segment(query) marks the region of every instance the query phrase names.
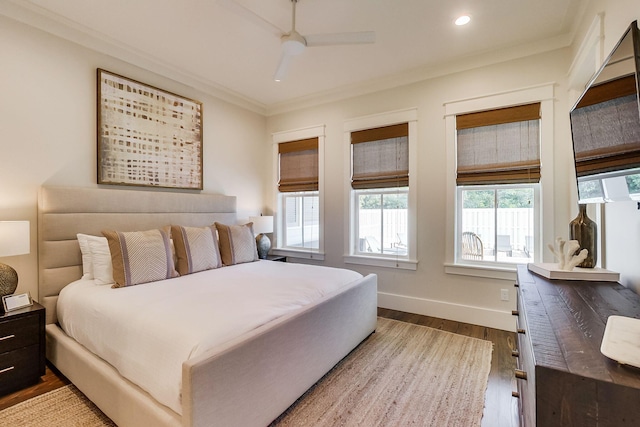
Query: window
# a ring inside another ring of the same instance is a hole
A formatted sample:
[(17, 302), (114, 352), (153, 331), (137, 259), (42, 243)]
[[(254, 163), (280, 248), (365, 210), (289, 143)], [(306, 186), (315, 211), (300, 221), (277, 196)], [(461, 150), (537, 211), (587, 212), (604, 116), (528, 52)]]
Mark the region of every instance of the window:
[(392, 188), (388, 190), (377, 189), (373, 190), (354, 190), (355, 205), (357, 212), (357, 240), (358, 244), (354, 252), (363, 255), (389, 255), (407, 257), (407, 242), (408, 195), (408, 187)]
[(281, 228), (280, 237), (282, 243), (278, 246), (285, 249), (308, 249), (317, 251), (319, 247), (319, 206), (318, 179), (319, 175), (318, 160), (318, 138), (310, 138), (302, 140), (278, 143), (279, 173), (278, 184)]
[(283, 240), (285, 248), (318, 250), (319, 246), (319, 196), (317, 191), (306, 191), (308, 192), (284, 193), (280, 195), (283, 210), (285, 222), (283, 229)]
[(456, 158), (457, 170), (456, 176), (457, 194), (456, 260), (460, 262), (524, 263), (533, 262), (536, 251), (536, 223), (540, 174), (540, 103), (456, 115), (457, 138), (456, 143), (457, 154)]
[(415, 269), (415, 191), (416, 183), (411, 180), (410, 172), (415, 166), (416, 114), (415, 109), (385, 116), (385, 120), (378, 116), (354, 121), (345, 125), (345, 141), (349, 149), (348, 154), (351, 178), (348, 185), (349, 203), (349, 214), (348, 221), (349, 229), (347, 262), (398, 268)]
[(535, 251), (535, 214), (538, 204), (538, 185), (525, 185), (463, 186), (458, 187), (458, 198), (460, 231), (459, 259), (466, 261), (475, 261), (517, 263), (533, 262)]

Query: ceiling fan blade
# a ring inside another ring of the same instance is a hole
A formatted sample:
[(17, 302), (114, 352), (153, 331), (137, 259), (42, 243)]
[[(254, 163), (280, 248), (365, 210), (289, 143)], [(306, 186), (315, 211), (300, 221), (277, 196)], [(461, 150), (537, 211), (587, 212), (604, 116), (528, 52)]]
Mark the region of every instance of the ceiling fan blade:
[(375, 43), (375, 32), (371, 31), (366, 31), (364, 32), (354, 32), (340, 33), (322, 34), (308, 35), (304, 36), (308, 47), (317, 46), (344, 45), (355, 44), (366, 44)]
[(277, 82), (283, 81), (287, 73), (288, 68), (292, 58), (292, 56), (283, 53), (275, 73), (274, 76), (274, 80)]
[(286, 33), (278, 27), (239, 3), (233, 0), (216, 0), (220, 5), (241, 17), (249, 21), (271, 33), (279, 37)]

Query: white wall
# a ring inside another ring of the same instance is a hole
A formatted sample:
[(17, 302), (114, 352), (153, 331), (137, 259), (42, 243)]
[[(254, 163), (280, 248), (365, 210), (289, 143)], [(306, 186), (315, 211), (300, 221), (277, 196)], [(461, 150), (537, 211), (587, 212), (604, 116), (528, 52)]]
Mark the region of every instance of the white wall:
[[(381, 306), (473, 323), (509, 329), (514, 325), (511, 311), (514, 307), (513, 280), (499, 280), (448, 274), (444, 272), (446, 237), (446, 214), (447, 190), (444, 184), (447, 172), (446, 161), (446, 138), (443, 103), (554, 82), (556, 86), (555, 149), (556, 164), (542, 166), (554, 169), (559, 190), (555, 195), (556, 223), (544, 226), (556, 228), (566, 226), (569, 207), (567, 193), (571, 183), (566, 166), (572, 155), (568, 122), (565, 76), (570, 63), (568, 48), (549, 53), (445, 76), (382, 92), (270, 117), (267, 122), (268, 132), (278, 132), (321, 124), (326, 124), (325, 163), (328, 170), (325, 176), (325, 265), (352, 268), (364, 273), (377, 272)], [(344, 187), (350, 171), (344, 170), (343, 127), (345, 121), (353, 118), (415, 107), (418, 111), (418, 267), (416, 272), (392, 269), (356, 266), (342, 262), (345, 251), (343, 235), (349, 231), (344, 229)], [(500, 299), (501, 288), (510, 289), (511, 301), (503, 303)], [(267, 197), (274, 209), (275, 193), (270, 191)]]
[(0, 16), (0, 183), (0, 220), (31, 220), (31, 255), (8, 257), (0, 260), (14, 267), (19, 275), (18, 292), (29, 292), (37, 299), (37, 192), (40, 185), (96, 186), (96, 68), (102, 68), (202, 102), (203, 110), (204, 192), (236, 195), (240, 221), (263, 210), (263, 177), (268, 173), (264, 159), (270, 155), (266, 148), (257, 143), (265, 138), (265, 118), (199, 92), (189, 87), (110, 57), (84, 48)]

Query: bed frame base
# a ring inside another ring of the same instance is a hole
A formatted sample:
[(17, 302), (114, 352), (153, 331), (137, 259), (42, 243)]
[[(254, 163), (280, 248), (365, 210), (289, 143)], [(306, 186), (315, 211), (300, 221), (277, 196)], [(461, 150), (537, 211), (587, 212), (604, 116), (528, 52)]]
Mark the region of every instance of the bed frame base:
[(91, 353), (68, 336), (55, 324), (47, 324), (47, 358), (108, 416), (120, 427), (135, 426), (170, 426), (203, 427), (220, 426), (231, 427), (266, 426), (283, 412), (335, 365), (375, 330), (377, 318), (377, 277), (369, 274), (344, 292), (331, 296), (310, 308), (305, 308), (280, 318), (210, 352), (183, 364), (183, 383), (182, 406), (184, 417), (159, 404), (143, 390), (121, 377), (113, 367)]

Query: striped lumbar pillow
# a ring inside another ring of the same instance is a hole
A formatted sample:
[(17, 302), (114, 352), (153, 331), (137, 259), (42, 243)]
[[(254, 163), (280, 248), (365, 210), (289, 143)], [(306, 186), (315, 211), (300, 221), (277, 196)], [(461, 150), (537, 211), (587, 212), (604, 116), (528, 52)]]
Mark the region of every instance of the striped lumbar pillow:
[(166, 279), (178, 276), (177, 272), (175, 271), (170, 241), (170, 230), (168, 226), (164, 228), (145, 231), (125, 232), (106, 230), (102, 232), (109, 244), (113, 267), (114, 288), (134, 285)]
[(244, 225), (227, 226), (216, 222), (215, 225), (218, 232), (220, 252), (223, 265), (232, 265), (241, 263), (257, 261), (258, 257), (256, 243), (253, 231), (252, 223), (248, 223)]
[(171, 228), (171, 233), (174, 243), (177, 259), (177, 270), (180, 275), (184, 275), (202, 271), (221, 267), (222, 265), (216, 234), (216, 230), (215, 226), (200, 227), (191, 227), (177, 226), (173, 225)]

